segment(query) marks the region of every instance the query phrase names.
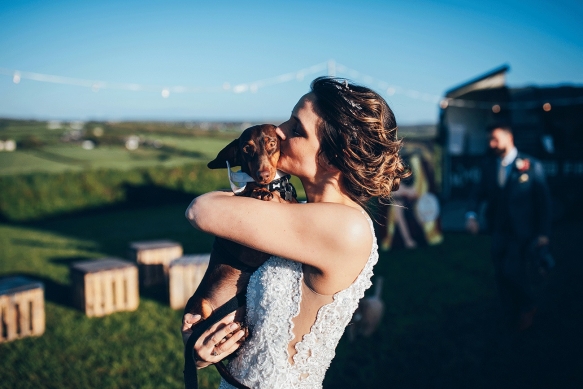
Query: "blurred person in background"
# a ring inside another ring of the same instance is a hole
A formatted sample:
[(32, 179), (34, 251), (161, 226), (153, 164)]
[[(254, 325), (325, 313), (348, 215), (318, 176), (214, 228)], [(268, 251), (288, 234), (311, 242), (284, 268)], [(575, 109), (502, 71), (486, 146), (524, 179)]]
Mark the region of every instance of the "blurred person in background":
[(491, 253), (495, 271), (495, 277), (505, 316), (511, 326), (520, 330), (525, 330), (531, 326), (537, 307), (531, 281), (532, 270), (543, 270), (542, 264), (538, 261), (541, 253), (548, 250), (551, 221), (551, 198), (546, 182), (542, 164), (531, 157), (518, 151), (515, 145), (511, 127), (505, 124), (496, 124), (488, 128), (490, 156), (483, 162), (481, 178), (472, 191), (466, 216), (466, 229), (473, 234), (479, 233), (478, 215), (481, 205), (485, 202), (485, 218), (491, 237)]

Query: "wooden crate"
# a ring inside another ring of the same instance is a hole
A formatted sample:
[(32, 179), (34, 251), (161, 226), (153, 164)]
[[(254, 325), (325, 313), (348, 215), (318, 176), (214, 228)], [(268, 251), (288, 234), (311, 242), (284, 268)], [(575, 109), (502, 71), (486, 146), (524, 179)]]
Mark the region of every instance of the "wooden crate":
[(158, 240), (156, 241), (143, 241), (130, 243), (130, 259), (135, 260), (138, 264), (139, 268), (140, 280), (141, 285), (147, 287), (165, 283), (167, 278), (168, 268), (171, 261), (180, 257), (183, 255), (183, 249), (180, 243), (167, 240)]
[(132, 311), (138, 308), (139, 303), (138, 270), (136, 264), (115, 258), (103, 258), (101, 259), (76, 262), (71, 265), (71, 277), (73, 288), (74, 305), (81, 309), (90, 317), (97, 317), (120, 311)]
[(23, 277), (18, 276), (16, 277), (8, 277), (0, 280), (0, 343), (30, 336), (39, 336), (43, 334), (45, 330), (44, 289), (43, 283)]
[(180, 309), (184, 308), (188, 300), (196, 290), (200, 283), (208, 267), (210, 254), (201, 254), (199, 255), (187, 255), (174, 260), (170, 264), (168, 274), (169, 298), (171, 309)]

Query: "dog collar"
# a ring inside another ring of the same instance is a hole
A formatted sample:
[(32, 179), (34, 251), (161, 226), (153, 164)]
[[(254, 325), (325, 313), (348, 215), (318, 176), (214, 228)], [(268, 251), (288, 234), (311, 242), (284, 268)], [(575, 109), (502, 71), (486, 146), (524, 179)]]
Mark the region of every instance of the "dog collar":
[(264, 186), (270, 191), (277, 190), (280, 194), (280, 195), (284, 200), (289, 201), (297, 197), (297, 193), (290, 181), (291, 175), (285, 173), (285, 175), (272, 181), (272, 182)]
[[(291, 175), (285, 173), (277, 169), (274, 180), (268, 184), (259, 186), (267, 188), (270, 192), (276, 190), (280, 192), (281, 197), (288, 201), (297, 196), (296, 191), (290, 181)], [(241, 193), (249, 182), (256, 182), (253, 178), (246, 173), (241, 171), (233, 172), (231, 170), (230, 163), (226, 161), (228, 176), (231, 188), (234, 193), (237, 194)]]

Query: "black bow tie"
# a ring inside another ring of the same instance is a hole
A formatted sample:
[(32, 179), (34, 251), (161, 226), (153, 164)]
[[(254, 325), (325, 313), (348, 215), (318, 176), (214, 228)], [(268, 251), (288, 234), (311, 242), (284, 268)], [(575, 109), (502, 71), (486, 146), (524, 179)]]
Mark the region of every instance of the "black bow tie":
[(273, 191), (277, 190), (280, 194), (281, 197), (288, 201), (292, 200), (292, 198), (296, 198), (297, 194), (295, 189), (290, 181), (291, 175), (288, 174), (283, 176), (278, 179), (274, 180), (265, 186), (269, 191)]

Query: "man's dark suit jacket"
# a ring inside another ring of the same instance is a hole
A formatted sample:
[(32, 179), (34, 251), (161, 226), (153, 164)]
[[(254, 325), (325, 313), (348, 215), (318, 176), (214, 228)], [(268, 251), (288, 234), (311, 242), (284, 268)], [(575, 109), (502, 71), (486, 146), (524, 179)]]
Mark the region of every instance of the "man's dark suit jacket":
[[(477, 213), (482, 202), (486, 201), (486, 219), (490, 233), (499, 234), (505, 237), (525, 242), (534, 240), (538, 236), (549, 236), (551, 221), (551, 200), (542, 165), (540, 162), (525, 154), (519, 152), (512, 166), (504, 187), (499, 186), (498, 181), (499, 159), (494, 157), (489, 158), (483, 163), (481, 180), (475, 187), (470, 197), (469, 210)], [(518, 160), (528, 160), (530, 167), (521, 171), (517, 165)]]

